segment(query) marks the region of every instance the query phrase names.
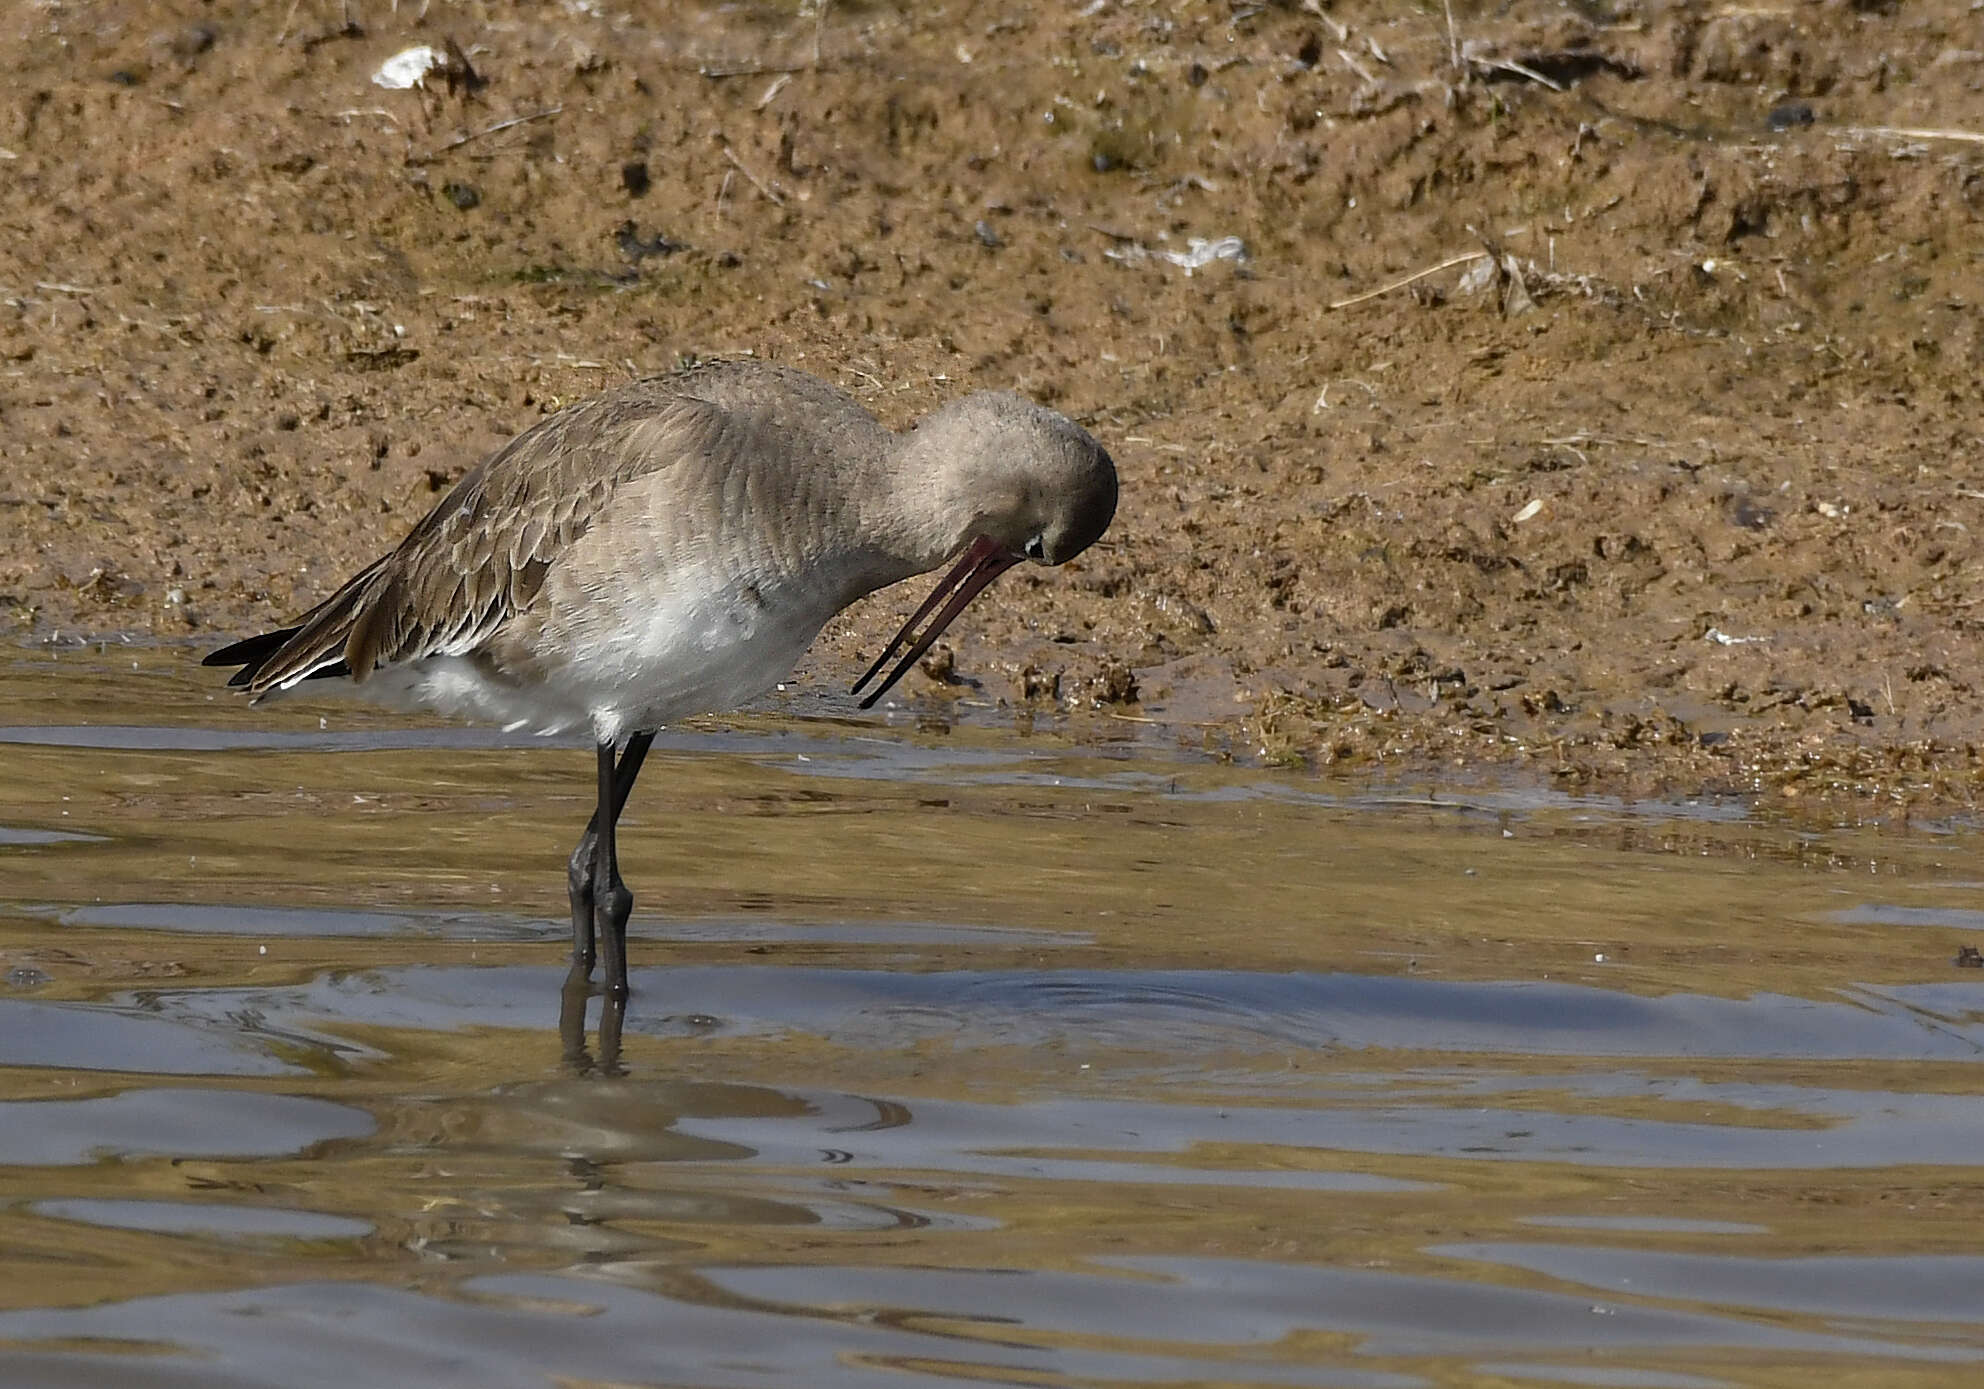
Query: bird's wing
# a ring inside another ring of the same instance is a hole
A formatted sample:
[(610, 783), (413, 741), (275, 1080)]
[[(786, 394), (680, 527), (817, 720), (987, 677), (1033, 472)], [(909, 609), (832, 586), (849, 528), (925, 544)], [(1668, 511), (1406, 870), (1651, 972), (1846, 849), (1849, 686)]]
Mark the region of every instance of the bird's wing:
[(258, 694), (290, 687), (327, 667), (342, 665), (360, 681), (375, 668), (429, 656), (470, 652), (536, 597), (551, 566), (595, 523), (621, 485), (718, 449), (730, 416), (720, 407), (667, 390), (664, 382), (643, 382), (563, 410), (527, 430), (464, 476), (392, 552), (362, 571), (300, 620), (292, 635), (233, 681)]

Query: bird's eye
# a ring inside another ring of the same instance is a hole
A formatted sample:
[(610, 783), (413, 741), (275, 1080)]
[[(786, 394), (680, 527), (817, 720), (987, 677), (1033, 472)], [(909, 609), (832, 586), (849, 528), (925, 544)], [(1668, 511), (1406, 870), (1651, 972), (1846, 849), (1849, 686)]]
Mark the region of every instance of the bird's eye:
[(1035, 535), (1025, 544), (1024, 551), (1027, 558), (1036, 562), (1044, 562), (1044, 538), (1040, 535)]

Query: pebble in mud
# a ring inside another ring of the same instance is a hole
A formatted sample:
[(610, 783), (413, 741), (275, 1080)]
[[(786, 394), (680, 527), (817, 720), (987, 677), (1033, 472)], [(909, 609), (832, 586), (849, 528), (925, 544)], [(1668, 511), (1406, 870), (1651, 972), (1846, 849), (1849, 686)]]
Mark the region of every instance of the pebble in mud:
[(154, 45), (164, 49), (181, 60), (191, 60), (212, 48), (218, 37), (218, 32), (211, 24), (195, 23), (176, 30), (163, 32), (153, 39)]
[(1773, 131), (1780, 132), (1796, 128), (1811, 126), (1816, 121), (1815, 112), (1809, 104), (1801, 102), (1787, 102), (1774, 107), (1766, 118), (1767, 127)]
[(939, 643), (919, 664), (919, 668), (926, 677), (940, 684), (958, 684), (963, 682), (957, 670), (954, 649), (947, 643)]
[(1136, 703), (1140, 693), (1138, 680), (1130, 667), (1121, 661), (1110, 661), (1102, 671), (1087, 682), (1087, 692), (1092, 703), (1097, 707)]
[(665, 257), (688, 248), (685, 243), (678, 242), (658, 231), (649, 236), (643, 236), (637, 223), (627, 219), (614, 232), (616, 244), (627, 260), (637, 263), (651, 257)]

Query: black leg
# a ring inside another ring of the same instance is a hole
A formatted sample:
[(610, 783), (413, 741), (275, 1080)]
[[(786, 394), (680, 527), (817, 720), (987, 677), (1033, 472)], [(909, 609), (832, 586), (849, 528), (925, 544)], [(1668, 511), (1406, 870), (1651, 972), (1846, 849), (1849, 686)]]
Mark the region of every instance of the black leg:
[(593, 925), (592, 868), (596, 839), (597, 814), (595, 813), (568, 862), (568, 895), (572, 917), (572, 940), (571, 971), (577, 978), (589, 979), (596, 959)]
[(624, 1071), (620, 1064), (620, 1054), (625, 1005), (625, 997), (609, 991), (602, 1001), (598, 1033), (599, 1045), (598, 1069), (601, 1074), (611, 1076), (623, 1075)]
[[(572, 970), (579, 978), (590, 979), (595, 960), (595, 864), (600, 813), (596, 810), (568, 862), (568, 895), (572, 916)], [(654, 737), (650, 731), (632, 734), (613, 774), (612, 819), (617, 823)], [(610, 746), (601, 746), (601, 757), (610, 757)]]
[(592, 882), (595, 931), (603, 957), (607, 998), (624, 1001), (628, 994), (625, 931), (633, 900), (620, 875), (617, 860), (617, 822), (652, 741), (652, 733), (632, 734), (616, 768), (612, 745), (601, 744), (598, 752), (599, 794)]

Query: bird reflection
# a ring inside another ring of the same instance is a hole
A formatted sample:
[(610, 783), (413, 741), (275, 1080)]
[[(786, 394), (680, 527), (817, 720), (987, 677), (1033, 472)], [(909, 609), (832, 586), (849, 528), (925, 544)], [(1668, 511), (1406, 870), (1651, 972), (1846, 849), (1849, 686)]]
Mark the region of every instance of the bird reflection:
[(620, 1059), (622, 1032), (626, 1002), (624, 997), (609, 989), (603, 993), (597, 1056), (588, 1048), (587, 1013), (593, 987), (590, 977), (575, 964), (562, 983), (559, 1025), (562, 1048), (562, 1062), (566, 1070), (577, 1076), (621, 1077), (627, 1073)]

